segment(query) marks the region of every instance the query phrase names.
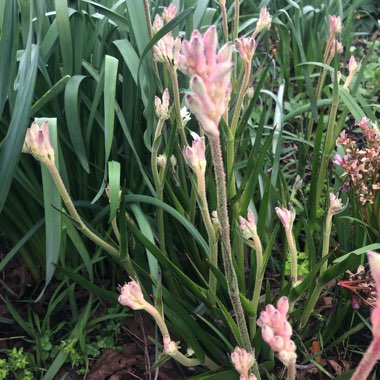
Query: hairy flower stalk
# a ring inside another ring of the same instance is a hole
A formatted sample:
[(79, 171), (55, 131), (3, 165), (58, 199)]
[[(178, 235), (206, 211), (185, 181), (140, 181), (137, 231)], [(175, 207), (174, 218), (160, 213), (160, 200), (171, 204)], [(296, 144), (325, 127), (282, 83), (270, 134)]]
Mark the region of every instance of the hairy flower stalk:
[(292, 230), (295, 217), (295, 210), (291, 207), (289, 210), (284, 207), (276, 207), (275, 210), (285, 230), (290, 256), (291, 279), (293, 287), (297, 285), (298, 280), (297, 271), (298, 267), (297, 260), (297, 249), (294, 237)]
[[(216, 233), (209, 210), (207, 200), (205, 180), (205, 174), (207, 162), (205, 155), (205, 138), (199, 136), (195, 133), (192, 133), (194, 140), (191, 147), (187, 145), (184, 150), (184, 154), (186, 161), (194, 172), (197, 181), (198, 201), (204, 223), (207, 231), (210, 250), (210, 262), (213, 267), (218, 268), (218, 243)], [(209, 277), (209, 287), (211, 294), (211, 299), (214, 299), (213, 295), (216, 293), (217, 283), (217, 279), (210, 268)]]
[(136, 281), (131, 281), (124, 284), (120, 289), (120, 294), (118, 298), (119, 303), (125, 306), (127, 306), (134, 310), (144, 310), (153, 317), (163, 337), (164, 353), (170, 356), (181, 364), (189, 367), (202, 365), (212, 370), (218, 369), (218, 366), (210, 359), (206, 357), (205, 361), (203, 363), (199, 360), (194, 358), (189, 358), (180, 352), (179, 349), (178, 343), (172, 341), (167, 327), (163, 317), (155, 307), (145, 300), (140, 286)]
[(225, 42), (228, 42), (228, 22), (226, 4), (226, 0), (220, 0), (219, 3), (220, 8), (222, 15), (222, 25)]
[(372, 310), (371, 319), (373, 339), (352, 377), (351, 380), (363, 380), (368, 378), (372, 370), (380, 358), (380, 289), (380, 254), (371, 251), (367, 253), (372, 275), (375, 281), (377, 297), (376, 307)]
[(241, 235), (247, 245), (251, 247), (255, 251), (256, 255), (256, 263), (255, 284), (254, 291), (251, 303), (254, 315), (249, 318), (250, 326), (250, 335), (253, 340), (256, 332), (256, 319), (262, 283), (264, 274), (263, 271), (263, 250), (261, 241), (258, 235), (257, 230), (256, 220), (254, 216), (252, 211), (249, 211), (247, 215), (247, 219), (240, 216), (239, 218), (240, 222), (240, 229)]
[[(323, 259), (327, 256), (329, 252), (330, 240), (332, 225), (332, 220), (333, 216), (339, 213), (345, 209), (340, 199), (332, 193), (329, 194), (330, 203), (326, 218), (323, 234), (322, 259)], [(312, 294), (303, 311), (300, 322), (300, 326), (302, 329), (306, 325), (311, 314), (320, 296), (323, 287), (317, 282)], [(322, 264), (319, 277), (320, 277), (324, 274), (328, 267), (327, 260)]]
[(319, 174), (316, 186), (315, 197), (312, 203), (310, 222), (310, 227), (313, 231), (316, 219), (316, 213), (322, 194), (322, 189), (324, 184), (329, 163), (330, 156), (333, 150), (334, 145), (335, 127), (336, 117), (338, 109), (339, 101), (339, 90), (337, 80), (337, 78), (334, 78), (332, 101), (326, 133), (326, 137), (323, 149), (322, 157), (321, 161)]
[(23, 153), (30, 153), (48, 169), (53, 179), (63, 201), (66, 206), (69, 213), (76, 223), (79, 230), (86, 236), (96, 244), (110, 254), (116, 257), (119, 257), (119, 251), (92, 232), (82, 220), (78, 213), (64, 184), (55, 163), (54, 154), (54, 150), (51, 144), (49, 135), (48, 122), (44, 122), (40, 129), (36, 122), (33, 122), (30, 128), (27, 129), (26, 136), (23, 148)]
[[(190, 83), (191, 92), (186, 95), (187, 106), (197, 118), (201, 127), (208, 136), (210, 144), (214, 168), (217, 193), (217, 209), (222, 247), (223, 261), (230, 298), (234, 309), (241, 336), (243, 347), (248, 351), (252, 350), (244, 314), (240, 299), (237, 278), (233, 265), (230, 236), (230, 228), (227, 207), (226, 180), (220, 143), (219, 122), (226, 109), (230, 91), (230, 78), (233, 65), (231, 61), (232, 50), (229, 44), (224, 45), (217, 53), (217, 35), (215, 26), (211, 26), (202, 37), (198, 30), (193, 31), (190, 41), (184, 41), (179, 59), (179, 69), (191, 78)], [(259, 377), (257, 365), (254, 372)]]
[[(322, 63), (329, 65), (335, 55), (343, 51), (343, 46), (336, 38), (342, 31), (342, 24), (341, 20), (339, 16), (330, 16), (329, 22), (330, 26), (330, 33), (326, 43), (326, 46), (323, 58)], [(323, 85), (324, 85), (327, 73), (327, 69), (323, 66), (322, 72), (318, 80), (316, 94), (316, 101), (320, 101)], [(306, 133), (306, 139), (309, 140), (311, 136), (312, 129), (313, 123), (313, 117), (310, 117)]]
[(288, 368), (288, 380), (295, 380), (295, 373), (296, 375), (295, 367), (297, 355), (296, 354), (296, 344), (291, 340), (292, 328), (287, 319), (287, 315), (289, 308), (289, 302), (287, 297), (281, 297), (277, 303), (277, 309), (272, 305), (267, 305), (265, 311), (262, 311), (260, 317), (257, 322), (258, 326), (262, 328), (262, 336), (264, 341), (269, 344), (269, 345), (274, 352), (278, 353), (278, 359)]
[[(158, 156), (159, 144), (164, 124), (166, 120), (170, 118), (169, 105), (169, 92), (166, 88), (162, 96), (162, 102), (159, 97), (155, 96), (155, 111), (158, 118), (158, 121), (154, 136), (152, 147), (151, 162), (151, 168), (156, 190), (156, 198), (162, 202), (163, 198), (164, 180), (163, 175), (165, 172), (165, 168), (161, 169), (161, 176), (158, 170), (159, 161)], [(160, 248), (166, 254), (166, 246), (164, 224), (164, 216), (162, 208), (157, 208), (157, 224)]]

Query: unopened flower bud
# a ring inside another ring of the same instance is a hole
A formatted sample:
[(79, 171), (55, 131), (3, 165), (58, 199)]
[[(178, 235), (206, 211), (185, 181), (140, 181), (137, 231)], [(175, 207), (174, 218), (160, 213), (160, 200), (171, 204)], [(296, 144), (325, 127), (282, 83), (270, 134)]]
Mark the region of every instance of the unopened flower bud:
[(157, 13), (156, 15), (152, 26), (152, 30), (155, 35), (163, 26), (164, 25), (163, 20)]
[[(110, 187), (108, 183), (106, 187), (105, 186), (105, 191), (108, 199), (110, 203)], [(120, 189), (118, 193), (118, 199), (120, 203), (120, 199), (122, 192)]]
[(40, 128), (36, 122), (33, 122), (30, 128), (27, 129), (23, 147), (22, 150), (25, 153), (29, 153), (33, 155), (37, 160), (42, 161), (48, 160), (53, 163), (55, 162), (54, 150), (51, 144), (50, 139), (49, 132), (48, 121), (45, 121)]
[(261, 31), (266, 28), (270, 29), (272, 20), (272, 18), (267, 10), (266, 6), (260, 9), (260, 11), (259, 18), (256, 25), (255, 34), (257, 34)]
[(236, 370), (240, 375), (245, 377), (245, 379), (248, 379), (249, 368), (250, 369), (254, 363), (254, 357), (253, 352), (248, 352), (244, 349), (237, 347), (234, 350), (231, 355), (231, 360)]
[(167, 162), (167, 158), (166, 154), (162, 154), (157, 156), (157, 162), (158, 166), (164, 169), (165, 169)]
[(176, 342), (172, 341), (169, 336), (164, 336), (163, 339), (164, 347), (164, 351), (167, 355), (171, 356), (175, 355), (178, 351), (178, 347)]
[(293, 207), (290, 208), (290, 210), (286, 209), (286, 208), (282, 206), (280, 207), (276, 207), (275, 210), (279, 218), (285, 229), (286, 230), (291, 231), (292, 229), (294, 220), (296, 215)]
[(144, 308), (146, 302), (145, 300), (139, 284), (134, 281), (130, 281), (120, 288), (120, 295), (118, 298), (119, 303), (125, 306), (127, 306), (134, 310), (138, 310)]
[(173, 170), (175, 170), (177, 164), (177, 160), (175, 156), (173, 155), (171, 155), (170, 158), (170, 163)]
[(248, 87), (248, 88), (246, 92), (247, 99), (250, 100), (253, 98), (254, 94), (254, 90), (255, 90), (253, 86), (252, 86)]
[(342, 27), (341, 18), (338, 16), (330, 16), (330, 34), (333, 35), (340, 34), (342, 31)]
[(165, 89), (162, 96), (162, 102), (161, 100), (157, 95), (155, 98), (155, 111), (158, 118), (161, 119), (167, 120), (170, 116), (169, 107), (169, 102), (170, 98), (168, 89)]
[(205, 155), (205, 138), (199, 136), (193, 132), (192, 135), (194, 139), (191, 146), (186, 146), (184, 150), (184, 155), (187, 163), (197, 175), (199, 174), (204, 175), (206, 168), (207, 163)]
[(242, 60), (247, 63), (251, 62), (253, 56), (256, 48), (256, 43), (254, 39), (255, 38), (249, 37), (247, 38), (243, 37), (235, 40), (235, 46)]
[(165, 63), (172, 66), (177, 67), (179, 58), (179, 54), (181, 49), (182, 43), (179, 35), (174, 41), (174, 39), (171, 33), (169, 33), (159, 40), (153, 47), (153, 58), (155, 61)]
[(340, 199), (332, 193), (330, 193), (329, 198), (330, 196), (330, 200), (329, 213), (333, 215), (334, 215), (339, 213), (345, 209), (345, 207), (342, 203), (341, 199)]
[(171, 21), (175, 16), (177, 12), (177, 10), (176, 6), (172, 3), (167, 7), (164, 7), (162, 15), (162, 18), (167, 22)]

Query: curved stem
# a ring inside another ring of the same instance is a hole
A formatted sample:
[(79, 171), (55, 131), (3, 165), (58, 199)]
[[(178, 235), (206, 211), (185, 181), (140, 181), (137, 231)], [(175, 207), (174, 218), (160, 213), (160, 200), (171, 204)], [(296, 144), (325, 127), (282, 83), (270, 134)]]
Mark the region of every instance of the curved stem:
[(78, 227), (82, 232), (85, 235), (96, 244), (110, 254), (114, 256), (119, 257), (119, 251), (91, 231), (85, 224), (82, 220), (77, 211), (68, 193), (64, 184), (57, 168), (54, 163), (49, 160), (45, 160), (41, 162), (46, 166), (49, 171), (66, 206), (71, 216), (79, 226)]

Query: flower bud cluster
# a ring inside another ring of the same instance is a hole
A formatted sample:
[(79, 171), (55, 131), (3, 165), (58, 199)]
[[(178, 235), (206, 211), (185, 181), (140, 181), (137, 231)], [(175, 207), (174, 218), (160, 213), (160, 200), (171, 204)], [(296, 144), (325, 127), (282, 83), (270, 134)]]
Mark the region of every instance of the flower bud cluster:
[(289, 308), (288, 297), (281, 297), (277, 303), (277, 309), (272, 305), (267, 305), (265, 311), (262, 311), (256, 324), (262, 328), (262, 336), (264, 341), (269, 344), (273, 351), (278, 353), (279, 358), (285, 366), (288, 366), (295, 363), (297, 356), (295, 352), (296, 350), (296, 344), (291, 340), (292, 328), (287, 319), (287, 315)]

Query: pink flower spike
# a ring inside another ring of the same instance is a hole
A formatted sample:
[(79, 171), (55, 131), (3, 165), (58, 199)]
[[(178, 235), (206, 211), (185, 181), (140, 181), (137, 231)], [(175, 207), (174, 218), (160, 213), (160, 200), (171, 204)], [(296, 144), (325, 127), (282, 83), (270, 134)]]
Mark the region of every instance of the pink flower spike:
[(292, 230), (293, 224), (296, 214), (295, 215), (295, 211), (291, 206), (290, 210), (286, 209), (286, 208), (282, 206), (280, 207), (276, 207), (275, 210), (285, 229), (285, 230), (290, 231)]
[(256, 48), (256, 43), (254, 39), (255, 38), (250, 37), (246, 38), (243, 37), (235, 40), (235, 46), (242, 60), (247, 63), (251, 62), (253, 56)]
[(262, 328), (262, 336), (264, 341), (269, 344), (269, 345), (273, 351), (278, 353), (279, 359), (287, 366), (290, 364), (295, 364), (296, 360), (296, 356), (295, 351), (296, 347), (294, 343), (291, 339), (292, 332), (292, 328), (287, 319), (287, 314), (289, 307), (289, 302), (287, 297), (281, 297), (277, 303), (277, 309), (272, 305), (267, 305), (265, 311), (261, 312), (260, 317), (257, 321), (257, 325)]
[(230, 78), (233, 65), (231, 61), (232, 50), (229, 44), (224, 45), (217, 53), (217, 35), (215, 26), (211, 26), (202, 37), (198, 30), (193, 31), (190, 41), (184, 41), (181, 52), (178, 59), (178, 68), (185, 74), (191, 77), (190, 86), (192, 92), (186, 95), (186, 102), (189, 109), (196, 117), (203, 130), (210, 136), (219, 136), (219, 131), (218, 127), (221, 117), (225, 112), (230, 93)]
[(330, 34), (333, 35), (340, 34), (342, 31), (342, 25), (341, 18), (338, 16), (330, 16)]
[(162, 18), (167, 22), (171, 21), (176, 15), (177, 11), (177, 10), (176, 6), (172, 3), (167, 7), (164, 7), (162, 15)]
[(139, 284), (134, 281), (130, 281), (120, 288), (120, 295), (118, 298), (119, 303), (123, 305), (123, 306), (127, 306), (134, 310), (138, 310), (144, 308), (146, 302), (145, 300)]

